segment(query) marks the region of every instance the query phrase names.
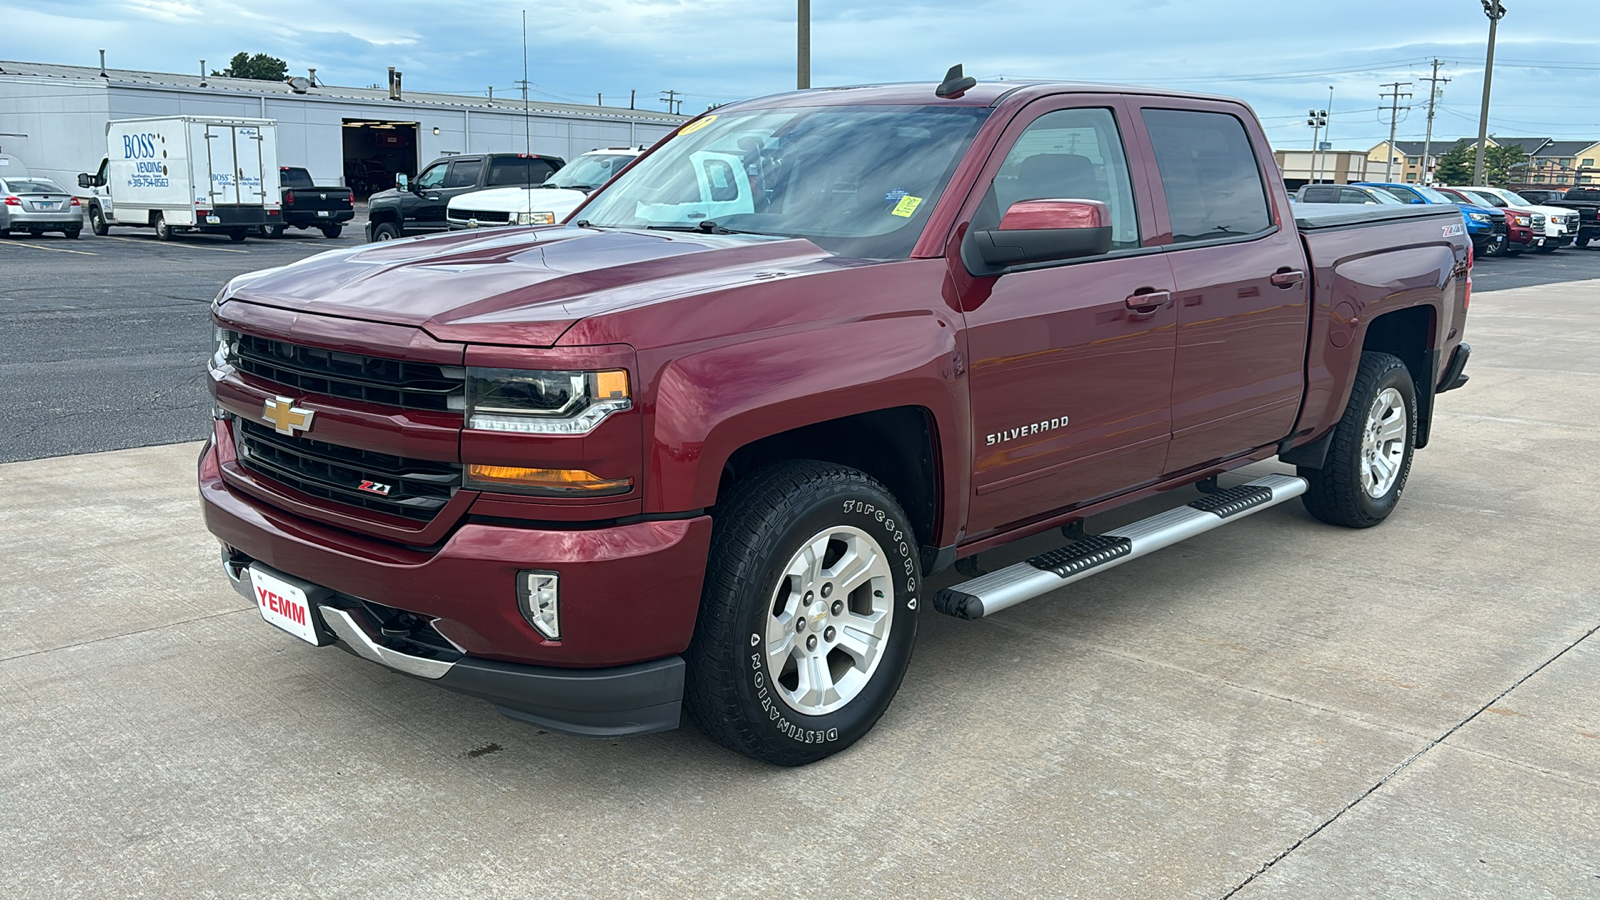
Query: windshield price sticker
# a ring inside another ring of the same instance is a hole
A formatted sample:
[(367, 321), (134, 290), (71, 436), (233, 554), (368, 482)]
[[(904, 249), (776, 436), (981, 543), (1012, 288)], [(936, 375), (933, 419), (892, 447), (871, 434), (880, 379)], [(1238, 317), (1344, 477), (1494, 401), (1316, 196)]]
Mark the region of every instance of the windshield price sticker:
[(719, 116), (713, 114), (690, 123), (682, 128), (678, 133), (680, 135), (688, 135), (700, 130), (712, 124)]
[(891, 214), (901, 217), (911, 217), (920, 205), (922, 198), (910, 195), (906, 195), (901, 198), (895, 207), (891, 210)]

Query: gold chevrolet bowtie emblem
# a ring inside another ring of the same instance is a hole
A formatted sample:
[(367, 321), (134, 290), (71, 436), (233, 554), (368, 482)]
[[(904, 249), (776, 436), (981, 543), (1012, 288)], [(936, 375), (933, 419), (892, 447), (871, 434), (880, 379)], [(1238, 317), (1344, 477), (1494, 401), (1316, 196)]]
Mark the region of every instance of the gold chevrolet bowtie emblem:
[(262, 420), (272, 424), (278, 433), (293, 436), (296, 432), (309, 430), (315, 411), (295, 408), (291, 398), (279, 396), (274, 399), (267, 399), (264, 404)]

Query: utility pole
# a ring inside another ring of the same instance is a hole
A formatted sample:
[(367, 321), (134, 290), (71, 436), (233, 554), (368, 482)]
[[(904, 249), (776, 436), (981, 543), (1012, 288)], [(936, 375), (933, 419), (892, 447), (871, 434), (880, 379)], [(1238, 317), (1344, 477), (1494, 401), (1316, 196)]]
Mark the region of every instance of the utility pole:
[(672, 90), (660, 91), (662, 101), (667, 107), (667, 111), (674, 114), (681, 108), (682, 100), (677, 99), (679, 92)]
[(811, 88), (810, 67), (810, 0), (797, 0), (797, 89), (803, 90)]
[(1484, 73), (1482, 102), (1480, 113), (1480, 123), (1472, 184), (1478, 185), (1483, 183), (1485, 148), (1487, 136), (1487, 119), (1489, 107), (1497, 24), (1508, 12), (1501, 0), (1481, 0), (1484, 11), (1490, 22), (1486, 61)]
[(1313, 127), (1313, 143), (1311, 156), (1308, 162), (1308, 166), (1311, 183), (1319, 183), (1321, 166), (1317, 164), (1318, 154), (1321, 144), (1319, 137), (1321, 128), (1327, 124), (1327, 110), (1308, 110), (1307, 125)]
[[(1396, 82), (1379, 85), (1382, 87), (1391, 88), (1390, 92), (1380, 94), (1380, 99), (1391, 99), (1391, 125), (1386, 158), (1385, 182), (1392, 181), (1395, 144), (1395, 138), (1398, 112), (1401, 108), (1398, 104), (1399, 99), (1412, 97), (1412, 93), (1399, 91), (1401, 87), (1408, 87), (1413, 84), (1409, 82), (1402, 83)], [(1403, 108), (1410, 110), (1409, 105)]]
[(1429, 186), (1432, 182), (1430, 162), (1432, 128), (1435, 115), (1435, 108), (1440, 89), (1439, 84), (1447, 83), (1452, 79), (1442, 78), (1437, 74), (1441, 64), (1439, 58), (1434, 58), (1432, 62), (1432, 75), (1427, 79), (1430, 83), (1430, 94), (1428, 104), (1427, 127), (1422, 157), (1422, 172), (1419, 178), (1421, 184)]

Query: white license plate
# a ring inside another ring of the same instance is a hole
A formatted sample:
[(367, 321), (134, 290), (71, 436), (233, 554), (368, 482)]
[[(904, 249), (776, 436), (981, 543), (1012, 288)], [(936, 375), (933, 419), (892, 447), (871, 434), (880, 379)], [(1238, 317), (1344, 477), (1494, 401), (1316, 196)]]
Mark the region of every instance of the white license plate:
[(313, 645), (320, 645), (312, 614), (311, 605), (305, 589), (298, 585), (264, 571), (259, 566), (250, 566), (249, 571), (253, 594), (258, 604), (258, 608), (265, 621)]
[(330, 212), (326, 210), (317, 211), (317, 216), (322, 217), (328, 217), (330, 214)]
[(53, 202), (36, 201), (35, 206), (41, 209), (48, 209), (52, 210), (57, 208), (57, 202)]
[(206, 220), (207, 224), (217, 225), (221, 223), (220, 217), (212, 215), (207, 215)]

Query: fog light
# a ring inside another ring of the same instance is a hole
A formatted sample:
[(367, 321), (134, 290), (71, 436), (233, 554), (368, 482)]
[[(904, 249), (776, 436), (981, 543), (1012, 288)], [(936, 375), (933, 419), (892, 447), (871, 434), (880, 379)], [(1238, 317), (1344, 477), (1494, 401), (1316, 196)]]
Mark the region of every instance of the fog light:
[(527, 621), (544, 636), (557, 641), (560, 637), (558, 586), (560, 577), (553, 572), (524, 571), (518, 575), (518, 598), (521, 611)]

